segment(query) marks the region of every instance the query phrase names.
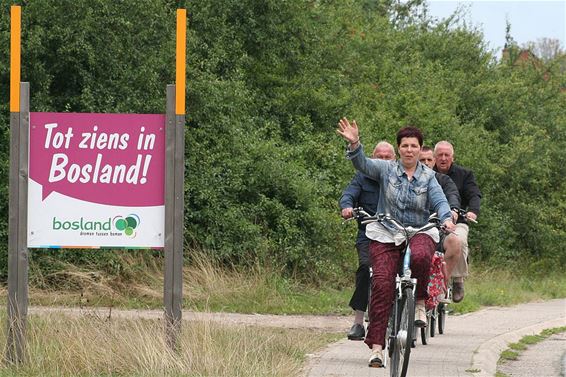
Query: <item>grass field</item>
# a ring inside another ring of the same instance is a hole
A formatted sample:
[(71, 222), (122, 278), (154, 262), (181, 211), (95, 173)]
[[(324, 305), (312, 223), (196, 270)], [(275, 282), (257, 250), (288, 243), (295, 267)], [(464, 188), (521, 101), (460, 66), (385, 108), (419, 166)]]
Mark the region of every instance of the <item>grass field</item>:
[[(190, 266), (184, 268), (184, 308), (192, 310), (220, 311), (244, 313), (288, 314), (350, 314), (348, 303), (353, 289), (354, 271), (340, 283), (333, 282), (332, 286), (312, 286), (283, 277), (280, 273), (260, 266), (246, 271), (223, 268), (201, 256)], [(31, 288), (30, 295), (30, 305), (92, 306), (162, 309), (163, 284), (162, 273), (158, 265), (146, 266), (138, 269), (134, 278), (128, 281), (115, 277), (109, 277), (97, 272), (79, 271), (70, 266), (68, 271), (58, 273), (57, 280), (64, 281), (66, 285), (53, 290), (40, 290)], [(465, 284), (466, 296), (461, 303), (452, 305), (455, 313), (464, 313), (477, 310), (482, 306), (505, 306), (532, 301), (566, 297), (566, 273), (534, 273), (526, 268), (495, 268), (489, 265), (472, 265), (470, 275)], [(132, 260), (132, 264), (139, 265), (139, 261)], [(342, 289), (332, 288), (343, 285)]]
[[(290, 330), (236, 326), (229, 327), (206, 321), (184, 323), (177, 353), (171, 350), (164, 341), (162, 322), (145, 320), (109, 320), (105, 317), (87, 316), (76, 318), (51, 314), (30, 317), (27, 332), (28, 345), (26, 351), (26, 362), (19, 366), (4, 366), (0, 370), (0, 376), (217, 376), (297, 376), (307, 353), (311, 353), (337, 338), (337, 334), (324, 334), (310, 330)], [(6, 344), (5, 325), (0, 332), (0, 342)], [(5, 323), (5, 311), (1, 318)]]

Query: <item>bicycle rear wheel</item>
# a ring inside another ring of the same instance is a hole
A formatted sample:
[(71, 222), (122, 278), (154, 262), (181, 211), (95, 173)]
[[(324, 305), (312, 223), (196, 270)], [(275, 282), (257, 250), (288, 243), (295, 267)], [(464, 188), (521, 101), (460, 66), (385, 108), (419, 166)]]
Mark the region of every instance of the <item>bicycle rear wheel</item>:
[(435, 335), (436, 327), (436, 323), (438, 316), (438, 306), (434, 308), (431, 314), (430, 321), (430, 337), (434, 337)]
[(423, 345), (427, 345), (429, 341), (429, 333), (430, 335), (429, 329), (431, 328), (432, 316), (433, 315), (432, 310), (427, 310), (426, 314), (427, 318), (427, 323), (426, 327), (422, 327), (420, 328), (421, 336), (421, 340)]
[(439, 334), (444, 334), (445, 326), (446, 310), (446, 306), (444, 303), (440, 303), (438, 307), (438, 330)]
[(390, 376), (395, 377), (405, 377), (407, 374), (411, 349), (412, 339), (414, 332), (415, 304), (412, 288), (407, 286), (403, 291), (403, 295), (396, 305), (396, 333), (394, 338), (391, 362)]

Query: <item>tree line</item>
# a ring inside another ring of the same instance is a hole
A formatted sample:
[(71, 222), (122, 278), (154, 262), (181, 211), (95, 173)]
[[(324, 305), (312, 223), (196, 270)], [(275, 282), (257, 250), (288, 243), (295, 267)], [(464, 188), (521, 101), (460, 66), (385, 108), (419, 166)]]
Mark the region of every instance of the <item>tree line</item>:
[[(483, 195), (479, 224), (472, 227), (470, 244), (475, 258), (496, 263), (527, 262), (537, 271), (566, 263), (560, 244), (566, 237), (566, 179), (565, 73), (552, 61), (526, 65), (489, 49), (480, 30), (466, 27), (457, 14), (440, 22), (427, 16), (425, 1), (369, 0), (287, 0), (207, 0), (185, 3), (188, 10), (185, 220), (186, 259), (190, 261), (190, 250), (200, 249), (226, 264), (244, 266), (265, 263), (299, 278), (325, 281), (353, 267), (353, 227), (342, 226), (337, 201), (354, 170), (344, 156), (344, 145), (334, 132), (339, 117), (355, 118), (362, 129), (362, 140), (368, 146), (385, 139), (393, 143), (395, 132), (401, 125), (412, 124), (423, 129), (427, 146), (448, 139), (455, 147), (456, 162), (474, 170)], [(132, 0), (120, 3), (101, 0), (55, 1), (51, 0), (15, 1), (0, 0), (0, 82), (5, 94), (9, 89), (9, 5), (16, 3), (23, 5), (22, 55), (22, 81), (30, 81), (32, 111), (142, 113), (163, 113), (165, 108), (165, 86), (175, 78), (175, 10), (179, 2), (158, 0)], [(123, 252), (83, 252), (60, 250), (33, 250), (32, 259), (39, 270), (62, 268), (62, 262), (89, 264), (120, 274)], [(7, 242), (9, 119), (8, 95), (0, 97), (0, 196), (1, 276), (7, 276)]]

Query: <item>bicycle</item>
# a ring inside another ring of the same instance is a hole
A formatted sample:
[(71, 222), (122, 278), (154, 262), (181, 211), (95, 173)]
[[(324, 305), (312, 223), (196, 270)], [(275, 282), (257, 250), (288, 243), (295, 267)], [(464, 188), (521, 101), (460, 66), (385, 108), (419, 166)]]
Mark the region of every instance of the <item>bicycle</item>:
[[(453, 280), (449, 278), (446, 282), (447, 292), (444, 300), (438, 303), (438, 304), (433, 310), (431, 314), (430, 332), (430, 336), (434, 338), (435, 334), (436, 323), (438, 320), (438, 333), (442, 335), (445, 331), (445, 327), (446, 317), (449, 312), (449, 307), (448, 305), (452, 303), (452, 286)], [(468, 217), (467, 213), (464, 209), (458, 208), (452, 208), (452, 210), (457, 212), (458, 216), (463, 218), (473, 223), (477, 223), (477, 221)], [(441, 238), (436, 252), (444, 259), (443, 239)]]
[[(439, 334), (443, 334), (445, 326), (445, 319), (448, 312), (447, 305), (452, 302), (452, 279), (445, 281), (446, 287), (446, 292), (443, 300), (438, 303), (433, 309), (427, 312), (429, 315), (429, 321), (430, 337), (435, 337), (436, 333), (435, 329), (438, 321), (438, 328)], [(440, 257), (442, 261), (441, 263), (444, 263), (444, 250), (442, 244), (443, 239), (442, 236), (436, 251), (435, 250), (436, 255)], [(421, 335), (423, 337), (429, 334)]]
[[(358, 208), (358, 215), (364, 215), (362, 223), (367, 224), (372, 222), (389, 223), (405, 235), (405, 246), (402, 252), (403, 256), (401, 266), (395, 280), (395, 289), (396, 293), (392, 304), (392, 308), (388, 323), (384, 353), (388, 356), (390, 364), (390, 377), (406, 376), (408, 368), (411, 349), (416, 340), (415, 321), (415, 293), (417, 282), (416, 278), (411, 277), (410, 261), (411, 255), (410, 241), (412, 237), (419, 233), (429, 230), (435, 227), (440, 228), (440, 219), (434, 214), (429, 219), (429, 223), (418, 229), (410, 229), (404, 226), (398, 221), (387, 214), (378, 214), (371, 216)], [(388, 364), (385, 359), (383, 367)]]
[[(435, 334), (436, 321), (438, 313), (437, 311), (440, 294), (446, 295), (446, 285), (445, 280), (446, 272), (446, 268), (443, 254), (438, 251), (437, 249), (431, 261), (430, 279), (428, 287), (429, 296), (425, 301), (427, 322), (427, 326), (421, 328), (421, 341), (423, 345), (427, 345), (429, 342), (429, 336), (434, 338)], [(441, 232), (439, 245), (442, 243), (445, 233)]]

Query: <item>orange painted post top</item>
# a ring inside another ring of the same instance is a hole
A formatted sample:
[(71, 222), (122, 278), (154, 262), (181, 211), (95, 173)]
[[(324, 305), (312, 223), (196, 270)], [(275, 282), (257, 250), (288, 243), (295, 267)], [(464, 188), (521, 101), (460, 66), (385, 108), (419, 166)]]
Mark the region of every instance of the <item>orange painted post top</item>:
[(20, 112), (20, 83), (21, 77), (20, 78), (21, 41), (21, 6), (11, 6), (11, 27), (10, 31), (11, 35), (10, 46), (10, 112)]
[(185, 115), (185, 96), (186, 74), (186, 9), (177, 9), (177, 18), (176, 41), (176, 91), (175, 95), (176, 101), (176, 115)]

